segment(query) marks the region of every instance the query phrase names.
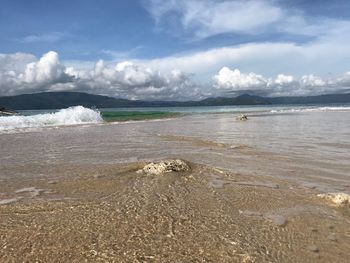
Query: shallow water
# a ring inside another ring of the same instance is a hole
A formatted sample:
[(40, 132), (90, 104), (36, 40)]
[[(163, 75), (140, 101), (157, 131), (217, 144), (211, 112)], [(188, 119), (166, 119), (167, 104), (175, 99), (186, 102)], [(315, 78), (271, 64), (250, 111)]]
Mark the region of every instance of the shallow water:
[(315, 185), (320, 190), (327, 191), (331, 189), (348, 191), (350, 182), (350, 112), (344, 109), (327, 111), (297, 111), (285, 113), (270, 112), (271, 108), (264, 107), (264, 114), (249, 114), (249, 120), (244, 122), (235, 120), (236, 114), (231, 112), (221, 113), (216, 112), (186, 115), (178, 118), (137, 122), (81, 125), (57, 128), (42, 128), (24, 132), (18, 132), (0, 135), (1, 154), (0, 159), (0, 178), (48, 176), (59, 173), (58, 167), (63, 164), (113, 164), (166, 158), (176, 156), (195, 162), (212, 165), (231, 170), (283, 177)]
[[(185, 115), (177, 118), (133, 122), (41, 127), (0, 134), (0, 216), (0, 243), (3, 248), (0, 258), (4, 261), (33, 261), (39, 259), (46, 262), (86, 261), (133, 262), (151, 259), (158, 262), (254, 262), (345, 262), (349, 255), (349, 208), (336, 208), (316, 196), (320, 192), (350, 192), (349, 110), (273, 112), (268, 110), (250, 113), (248, 121), (236, 121), (237, 112), (215, 112)], [(152, 161), (169, 158), (179, 158), (189, 161), (192, 170), (182, 175), (171, 173), (160, 176), (149, 176), (135, 172), (143, 166), (142, 161)]]

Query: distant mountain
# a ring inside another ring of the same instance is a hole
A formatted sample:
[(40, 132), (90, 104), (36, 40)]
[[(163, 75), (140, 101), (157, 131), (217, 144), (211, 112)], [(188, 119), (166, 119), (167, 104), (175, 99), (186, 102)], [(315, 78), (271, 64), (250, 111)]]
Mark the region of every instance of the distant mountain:
[(315, 104), (338, 103), (350, 103), (350, 94), (332, 94), (315, 96), (295, 97), (264, 97), (248, 95), (241, 95), (237, 97), (229, 98), (223, 97), (209, 98), (199, 101), (188, 101), (184, 102), (172, 101), (138, 101), (123, 99), (119, 99), (110, 97), (77, 92), (42, 92), (44, 93), (27, 94), (12, 96), (0, 97), (0, 107), (17, 110), (40, 109), (55, 109), (66, 108), (71, 106), (80, 105), (87, 107), (105, 108), (152, 107), (167, 107), (180, 106), (184, 107), (189, 106), (218, 106), (241, 105), (259, 105), (282, 104)]
[(116, 105), (119, 107), (126, 107), (130, 104), (129, 100), (111, 98), (111, 97), (75, 92), (44, 92), (42, 93), (26, 94), (15, 96), (0, 97), (0, 107), (3, 107), (17, 110), (38, 109), (57, 109), (64, 108), (77, 105), (81, 105), (87, 107), (96, 107), (100, 108), (107, 107), (115, 107)]

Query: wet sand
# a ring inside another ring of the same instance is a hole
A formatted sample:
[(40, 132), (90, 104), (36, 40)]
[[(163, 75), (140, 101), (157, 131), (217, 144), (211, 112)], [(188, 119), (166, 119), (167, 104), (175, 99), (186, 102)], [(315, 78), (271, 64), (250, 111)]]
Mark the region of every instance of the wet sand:
[[(346, 262), (350, 255), (350, 214), (349, 205), (338, 207), (316, 196), (323, 191), (338, 191), (349, 192), (349, 180), (344, 171), (350, 165), (326, 166), (327, 160), (301, 160), (300, 156), (267, 151), (244, 141), (228, 143), (228, 140), (216, 140), (202, 136), (194, 128), (190, 134), (173, 130), (174, 122), (186, 123), (186, 118), (181, 119), (120, 125), (104, 125), (93, 127), (74, 127), (22, 134), (7, 134), (0, 138), (2, 148), (9, 155), (1, 157), (0, 212), (0, 262)], [(187, 161), (191, 168), (188, 172), (173, 172), (162, 175), (148, 175), (138, 172), (147, 162), (170, 158), (181, 158)], [(192, 125), (198, 125), (192, 118)]]
[(1, 262), (8, 262), (345, 262), (350, 255), (350, 216), (348, 207), (334, 207), (317, 198), (313, 189), (304, 188), (284, 180), (250, 175), (238, 174), (207, 166), (191, 163), (191, 171), (183, 173), (167, 173), (163, 175), (145, 175), (137, 172), (145, 163), (132, 163), (134, 164), (105, 167), (94, 167), (94, 172), (72, 178), (68, 177), (51, 180), (41, 178), (28, 182), (28, 186), (43, 190), (37, 195), (31, 195), (32, 192), (16, 191), (24, 183), (20, 182), (3, 182), (2, 187), (6, 188), (13, 198), (18, 198), (18, 202), (0, 206), (1, 223), (0, 228)]

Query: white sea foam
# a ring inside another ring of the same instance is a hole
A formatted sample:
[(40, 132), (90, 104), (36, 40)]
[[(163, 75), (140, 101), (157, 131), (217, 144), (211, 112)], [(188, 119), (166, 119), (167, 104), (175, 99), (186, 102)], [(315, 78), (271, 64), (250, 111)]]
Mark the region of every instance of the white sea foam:
[(332, 111), (341, 112), (346, 112), (350, 111), (350, 106), (346, 106), (332, 107), (326, 106), (328, 107), (308, 107), (294, 108), (284, 109), (272, 110), (269, 112), (274, 113), (289, 113), (308, 112), (334, 112)]
[(56, 112), (52, 113), (47, 113), (28, 116), (18, 116), (0, 117), (0, 131), (9, 132), (7, 131), (21, 130), (31, 128), (51, 127), (71, 125), (84, 124), (89, 124), (102, 122), (103, 120), (98, 110), (89, 109), (82, 106), (76, 106), (65, 109), (62, 109)]

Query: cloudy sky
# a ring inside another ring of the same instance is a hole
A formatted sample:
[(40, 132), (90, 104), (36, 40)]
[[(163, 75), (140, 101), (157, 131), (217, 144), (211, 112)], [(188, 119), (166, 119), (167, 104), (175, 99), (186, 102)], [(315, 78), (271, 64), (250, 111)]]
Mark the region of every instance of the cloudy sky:
[(189, 100), (215, 96), (234, 96), (245, 93), (269, 96), (306, 95), (346, 92), (350, 92), (350, 11), (350, 1), (346, 0), (132, 0), (125, 1), (111, 0), (95, 0), (0, 0), (0, 96), (49, 91), (79, 91), (131, 99), (162, 100)]

